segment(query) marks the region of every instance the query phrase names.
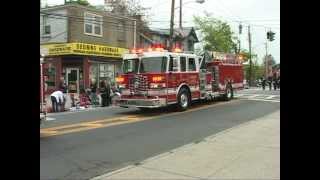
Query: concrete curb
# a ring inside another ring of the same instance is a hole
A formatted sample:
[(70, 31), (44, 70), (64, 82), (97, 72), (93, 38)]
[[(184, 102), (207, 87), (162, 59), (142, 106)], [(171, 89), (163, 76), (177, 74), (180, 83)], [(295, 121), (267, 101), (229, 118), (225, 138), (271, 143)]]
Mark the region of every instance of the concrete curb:
[(82, 112), (94, 111), (106, 109), (110, 109), (118, 107), (119, 106), (111, 106), (107, 107), (101, 107), (89, 108), (81, 110), (72, 111), (68, 111), (55, 113), (47, 113), (48, 118), (49, 116), (52, 117), (62, 115), (77, 113)]

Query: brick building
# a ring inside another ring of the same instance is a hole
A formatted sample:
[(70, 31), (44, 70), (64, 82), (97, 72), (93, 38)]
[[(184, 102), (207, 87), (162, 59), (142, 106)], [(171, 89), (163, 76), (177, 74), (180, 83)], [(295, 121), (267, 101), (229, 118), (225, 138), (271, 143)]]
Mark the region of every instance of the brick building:
[(68, 93), (79, 93), (81, 89), (89, 88), (92, 83), (96, 83), (98, 87), (101, 80), (107, 80), (113, 83), (117, 73), (121, 72), (121, 60), (122, 54), (126, 52), (135, 45), (133, 43), (139, 43), (139, 38), (135, 38), (139, 34), (139, 30), (134, 34), (134, 28), (139, 26), (140, 20), (135, 17), (129, 17), (117, 15), (91, 7), (84, 6), (76, 4), (67, 4), (58, 6), (43, 8), (40, 12), (40, 51), (46, 54), (44, 68), (44, 72), (47, 89), (47, 94), (59, 88), (62, 81), (66, 83)]

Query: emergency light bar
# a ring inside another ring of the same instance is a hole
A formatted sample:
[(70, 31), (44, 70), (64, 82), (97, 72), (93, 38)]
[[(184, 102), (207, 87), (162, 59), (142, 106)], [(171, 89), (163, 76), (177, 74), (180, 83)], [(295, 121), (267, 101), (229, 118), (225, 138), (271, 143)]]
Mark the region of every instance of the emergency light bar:
[(147, 50), (143, 49), (134, 49), (130, 50), (130, 53), (135, 54), (141, 54), (145, 52), (164, 52), (168, 51), (163, 49), (163, 48), (148, 48)]

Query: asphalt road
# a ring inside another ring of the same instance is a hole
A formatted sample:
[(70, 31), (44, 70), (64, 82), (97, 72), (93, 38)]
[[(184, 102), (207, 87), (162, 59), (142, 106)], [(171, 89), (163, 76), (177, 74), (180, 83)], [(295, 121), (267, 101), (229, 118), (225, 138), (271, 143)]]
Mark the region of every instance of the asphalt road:
[[(280, 109), (280, 103), (276, 102), (254, 101), (239, 99), (228, 102), (216, 102), (211, 106), (193, 111), (181, 113), (174, 113), (170, 108), (165, 110), (156, 118), (143, 121), (92, 129), (66, 134), (40, 138), (40, 179), (88, 179), (122, 167), (131, 164), (137, 163), (147, 158), (173, 149), (188, 143), (198, 141), (206, 137), (226, 129), (257, 118), (273, 112)], [(139, 114), (140, 112), (133, 109), (110, 108), (90, 112), (72, 113), (54, 116), (56, 120), (46, 124), (43, 128), (78, 122), (87, 121), (115, 116), (122, 116), (130, 114)], [(192, 108), (204, 106), (202, 104), (195, 104)], [(257, 93), (264, 93), (259, 91)]]

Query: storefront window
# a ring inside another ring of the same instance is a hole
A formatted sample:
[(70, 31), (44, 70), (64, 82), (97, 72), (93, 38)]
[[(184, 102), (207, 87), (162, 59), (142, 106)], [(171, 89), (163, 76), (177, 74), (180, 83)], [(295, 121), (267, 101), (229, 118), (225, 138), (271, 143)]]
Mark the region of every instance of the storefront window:
[(99, 76), (98, 72), (99, 64), (93, 63), (90, 68), (90, 77), (89, 75), (90, 83), (90, 88), (93, 84), (91, 83), (95, 83), (96, 84), (98, 82)]
[(54, 64), (49, 63), (51, 64), (48, 64), (48, 67), (45, 72), (45, 76), (47, 77), (46, 79), (46, 83), (49, 88), (55, 87), (56, 83), (55, 84), (56, 74), (56, 68), (52, 65)]
[(95, 63), (93, 63), (90, 68), (90, 88), (93, 84), (94, 83), (99, 89), (100, 83), (98, 83), (104, 80), (111, 82), (109, 83), (114, 83), (115, 79), (115, 68), (114, 64), (100, 63), (101, 64)]
[(114, 65), (112, 64), (100, 64), (99, 79), (99, 81), (106, 80), (110, 82), (111, 83), (115, 82), (114, 81)]

